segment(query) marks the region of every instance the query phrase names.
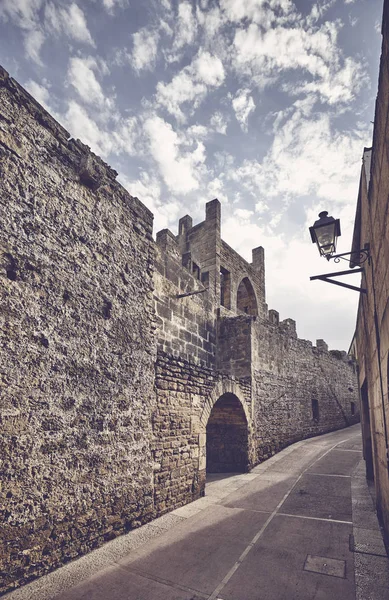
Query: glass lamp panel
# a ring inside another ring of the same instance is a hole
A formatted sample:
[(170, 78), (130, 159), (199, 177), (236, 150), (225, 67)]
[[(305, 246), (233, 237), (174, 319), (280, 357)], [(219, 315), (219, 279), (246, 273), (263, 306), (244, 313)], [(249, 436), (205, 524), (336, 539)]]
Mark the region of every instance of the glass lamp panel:
[(321, 253), (325, 255), (329, 254), (335, 251), (335, 243), (336, 239), (335, 230), (335, 220), (334, 222), (319, 227), (315, 229), (317, 244)]

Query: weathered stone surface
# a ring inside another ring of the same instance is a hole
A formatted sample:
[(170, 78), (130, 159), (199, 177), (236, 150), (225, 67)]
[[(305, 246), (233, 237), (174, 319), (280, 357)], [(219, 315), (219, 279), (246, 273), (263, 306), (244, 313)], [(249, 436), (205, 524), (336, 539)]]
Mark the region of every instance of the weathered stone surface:
[[(80, 143), (67, 140), (68, 134), (2, 71), (0, 81), (0, 204), (1, 302), (2, 310), (0, 379), (2, 488), (1, 495), (0, 589), (18, 585), (91, 549), (154, 516), (151, 441), (151, 414), (155, 408), (154, 377), (155, 346), (152, 295), (153, 245), (151, 241), (152, 214), (114, 181), (112, 171)], [(98, 175), (101, 187), (86, 185), (80, 176), (80, 162), (91, 163), (91, 178)]]
[(268, 311), (265, 299), (264, 248), (254, 248), (250, 265), (220, 238), (220, 203), (215, 199), (206, 205), (205, 221), (194, 226), (189, 215), (180, 220), (178, 237), (165, 229), (152, 241), (152, 214), (115, 181), (116, 173), (79, 141), (69, 139), (69, 134), (4, 71), (0, 69), (0, 271), (2, 302), (0, 401), (0, 439), (3, 479), (0, 494), (0, 509), (3, 526), (0, 547), (1, 592), (24, 583), (84, 553), (127, 530), (204, 495), (206, 471), (246, 470), (295, 440), (350, 424), (359, 419), (355, 366), (343, 352), (329, 352), (324, 342), (316, 346), (297, 337), (295, 322), (291, 318), (280, 322), (277, 311)]
[[(280, 322), (277, 311), (267, 311), (265, 300), (263, 248), (253, 250), (254, 263), (250, 265), (220, 239), (220, 205), (216, 199), (206, 205), (206, 220), (193, 227), (189, 215), (180, 220), (178, 237), (166, 230), (157, 234), (157, 266), (154, 278), (156, 309), (158, 316), (158, 355), (156, 379), (159, 427), (156, 443), (156, 460), (163, 475), (163, 510), (168, 510), (175, 498), (190, 498), (190, 486), (194, 477), (199, 486), (194, 493), (203, 494), (204, 469), (221, 470), (223, 461), (233, 470), (244, 470), (268, 457), (294, 441), (355, 423), (359, 420), (359, 410), (356, 365), (345, 352), (331, 351), (323, 340), (318, 340), (315, 348), (311, 342), (297, 338), (295, 320), (289, 319)], [(230, 392), (236, 395), (245, 414), (246, 436), (240, 433), (241, 419), (236, 420), (233, 404), (222, 403), (220, 413), (213, 416), (212, 409)], [(171, 439), (178, 440), (180, 449), (189, 444), (193, 452), (199, 452), (199, 462), (186, 463), (164, 442), (167, 429)], [(186, 469), (186, 495), (177, 495), (177, 483), (168, 471), (171, 465)], [(199, 424), (194, 436), (187, 436), (190, 414)], [(239, 294), (240, 283), (248, 279), (250, 283), (246, 285), (243, 295)], [(243, 298), (248, 311), (239, 306), (239, 297)], [(205, 271), (207, 275), (207, 289), (202, 282)], [(204, 413), (204, 401), (209, 404), (209, 410)], [(194, 295), (179, 296), (188, 292)], [(234, 384), (234, 390), (226, 388)]]

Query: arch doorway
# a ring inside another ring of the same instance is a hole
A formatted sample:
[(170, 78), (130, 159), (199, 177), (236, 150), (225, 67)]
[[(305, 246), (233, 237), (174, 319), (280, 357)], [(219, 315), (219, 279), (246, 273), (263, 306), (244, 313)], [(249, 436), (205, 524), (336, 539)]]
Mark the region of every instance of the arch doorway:
[(240, 283), (237, 292), (237, 307), (238, 311), (244, 312), (249, 315), (256, 316), (258, 315), (258, 311), (256, 298), (254, 290), (249, 278), (245, 277)]
[(248, 426), (245, 414), (242, 406), (238, 398), (233, 393), (225, 393), (217, 400), (212, 409), (206, 428), (206, 469), (207, 473), (220, 473), (247, 472), (249, 468), (248, 445)]

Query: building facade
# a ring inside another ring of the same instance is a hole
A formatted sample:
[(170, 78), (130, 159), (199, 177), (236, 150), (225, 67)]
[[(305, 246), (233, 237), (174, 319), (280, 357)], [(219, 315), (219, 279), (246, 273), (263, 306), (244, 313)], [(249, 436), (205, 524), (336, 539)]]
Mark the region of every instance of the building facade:
[(194, 225), (189, 215), (180, 219), (177, 236), (165, 229), (152, 238), (152, 213), (115, 181), (116, 173), (84, 145), (73, 138), (6, 72), (0, 69), (0, 184), (1, 325), (0, 396), (1, 490), (0, 592), (19, 586), (129, 530), (204, 495), (206, 472), (244, 472), (296, 440), (351, 425), (359, 420), (358, 387), (355, 363), (342, 351), (329, 351), (323, 339), (313, 343), (298, 338), (293, 319), (280, 320), (277, 312), (266, 307), (264, 248), (254, 248), (250, 264), (220, 238), (221, 205), (216, 199), (206, 204), (204, 221)]
[(350, 351), (354, 354), (358, 362), (363, 442), (367, 477), (375, 482), (377, 508), (383, 524), (387, 541), (389, 541), (389, 402), (388, 394), (389, 384), (389, 119), (389, 2), (385, 0), (384, 5), (384, 13), (382, 29), (383, 39), (374, 127), (373, 146), (364, 150), (354, 231), (353, 249), (356, 253), (353, 259), (353, 265), (359, 264), (357, 251), (366, 246), (370, 249), (371, 259), (363, 264), (362, 287), (367, 290), (367, 294), (361, 294), (358, 311), (356, 330)]

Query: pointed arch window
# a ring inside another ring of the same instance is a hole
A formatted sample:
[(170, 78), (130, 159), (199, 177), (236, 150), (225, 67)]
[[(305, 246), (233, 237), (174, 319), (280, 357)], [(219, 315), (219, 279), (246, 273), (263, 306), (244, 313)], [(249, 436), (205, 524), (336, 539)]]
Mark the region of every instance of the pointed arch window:
[(256, 298), (254, 290), (252, 285), (248, 277), (245, 277), (240, 283), (237, 292), (237, 308), (238, 312), (243, 312), (250, 315), (254, 316), (258, 316), (258, 310)]

